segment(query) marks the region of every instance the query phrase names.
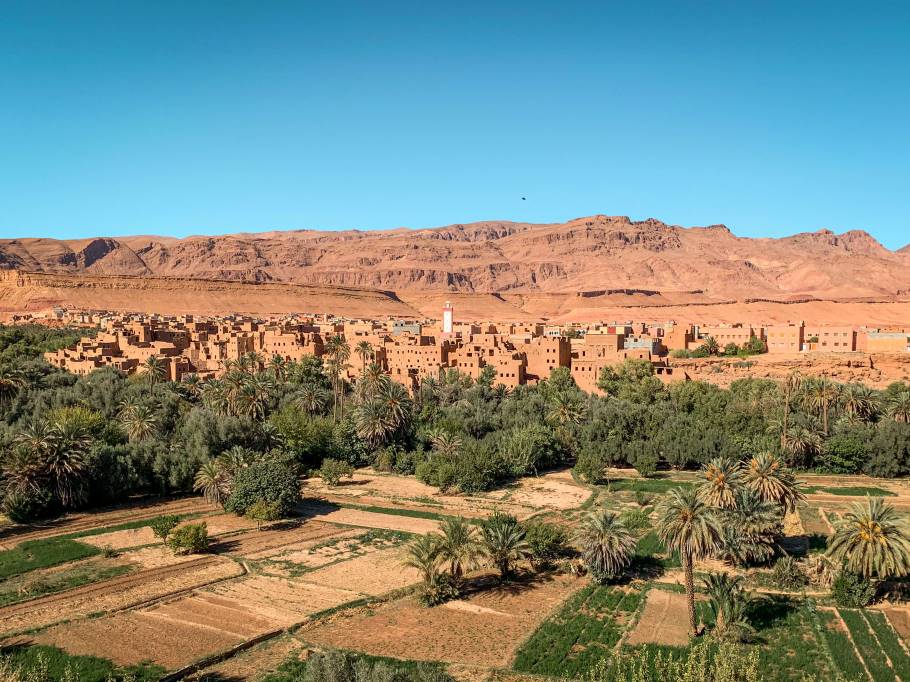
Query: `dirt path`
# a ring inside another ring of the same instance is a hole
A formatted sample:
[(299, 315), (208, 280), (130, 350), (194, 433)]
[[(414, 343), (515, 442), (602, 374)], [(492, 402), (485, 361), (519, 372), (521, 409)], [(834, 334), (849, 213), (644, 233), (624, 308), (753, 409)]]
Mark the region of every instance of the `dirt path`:
[(685, 595), (661, 589), (649, 589), (645, 607), (635, 627), (626, 639), (626, 643), (631, 645), (649, 643), (673, 646), (683, 646), (689, 643), (688, 614)]

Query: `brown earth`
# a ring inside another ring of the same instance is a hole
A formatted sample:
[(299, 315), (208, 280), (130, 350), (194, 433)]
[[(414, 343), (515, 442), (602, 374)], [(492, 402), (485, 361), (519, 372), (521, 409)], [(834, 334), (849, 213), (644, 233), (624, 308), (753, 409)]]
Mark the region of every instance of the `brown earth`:
[(672, 646), (686, 646), (690, 639), (688, 629), (688, 612), (685, 594), (655, 588), (648, 591), (645, 607), (635, 627), (627, 637), (626, 643), (630, 645), (647, 644), (651, 643)]
[(490, 667), (504, 667), (509, 664), (517, 648), (553, 610), (584, 583), (583, 579), (558, 574), (524, 585), (515, 585), (501, 589), (491, 588), (464, 600), (433, 608), (420, 607), (411, 597), (372, 608), (340, 613), (327, 620), (304, 627), (299, 633), (300, 638), (322, 646), (348, 648), (372, 654), (417, 660), (438, 661)]
[(598, 215), (558, 224), (492, 222), (419, 230), (322, 232), (309, 230), (177, 239), (146, 236), (81, 240), (21, 239), (0, 241), (0, 267), (12, 270), (0, 283), (0, 311), (42, 310), (58, 305), (86, 309), (135, 310), (164, 313), (245, 313), (322, 312), (364, 316), (437, 315), (444, 300), (452, 299), (461, 319), (677, 319), (681, 321), (776, 321), (900, 323), (910, 318), (910, 254), (889, 251), (864, 232), (853, 231), (838, 235), (825, 230), (778, 239), (738, 238), (723, 226), (684, 228), (652, 220), (633, 222), (627, 218)]

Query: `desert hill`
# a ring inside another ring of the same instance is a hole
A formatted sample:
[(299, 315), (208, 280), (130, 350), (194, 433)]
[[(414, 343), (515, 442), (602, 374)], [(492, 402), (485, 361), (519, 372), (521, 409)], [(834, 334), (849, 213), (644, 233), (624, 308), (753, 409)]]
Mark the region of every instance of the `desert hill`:
[(650, 219), (642, 221), (599, 215), (557, 224), (486, 222), (419, 230), (357, 231), (304, 230), (177, 239), (148, 236), (78, 240), (28, 239), (0, 240), (0, 268), (43, 273), (104, 276), (173, 277), (251, 282), (281, 282), (390, 290), (477, 293), (571, 293), (607, 290), (635, 290), (666, 293), (696, 292), (714, 300), (766, 299), (784, 301), (808, 297), (831, 299), (879, 298), (910, 293), (910, 251), (891, 252), (862, 230), (837, 234), (824, 230), (777, 239), (738, 238), (722, 225), (685, 228)]

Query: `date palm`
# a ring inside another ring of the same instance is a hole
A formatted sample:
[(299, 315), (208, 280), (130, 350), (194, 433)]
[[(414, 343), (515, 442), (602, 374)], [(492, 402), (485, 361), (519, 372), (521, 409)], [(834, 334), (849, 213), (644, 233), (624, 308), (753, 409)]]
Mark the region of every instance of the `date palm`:
[(276, 353), (271, 356), (269, 363), (269, 368), (272, 372), (276, 380), (280, 382), (286, 380), (290, 363), (287, 359)]
[(567, 391), (561, 391), (553, 394), (550, 400), (550, 407), (546, 417), (548, 422), (560, 428), (564, 429), (579, 424), (583, 421), (586, 411), (586, 406), (581, 396)]
[(734, 641), (744, 641), (752, 633), (753, 629), (747, 620), (746, 613), (751, 600), (743, 585), (744, 579), (740, 576), (735, 576), (725, 573), (710, 573), (703, 581), (705, 591), (708, 597), (708, 605), (714, 617), (715, 624), (712, 632), (717, 638)]
[(844, 412), (848, 415), (862, 421), (868, 421), (874, 417), (878, 409), (878, 405), (875, 392), (870, 388), (864, 385), (858, 384), (849, 384), (842, 389), (841, 394), (841, 402)]
[(19, 370), (3, 365), (0, 369), (0, 407), (6, 408), (25, 385), (26, 383), (24, 378)]
[(743, 474), (743, 481), (744, 485), (758, 495), (763, 501), (778, 505), (787, 513), (794, 513), (798, 503), (805, 499), (799, 483), (790, 469), (773, 453), (764, 452), (753, 456), (746, 464)]
[(616, 514), (605, 509), (598, 509), (589, 513), (584, 520), (578, 533), (578, 540), (582, 548), (582, 558), (590, 574), (595, 582), (602, 584), (619, 577), (624, 569), (630, 564), (636, 545), (636, 539)]
[(793, 461), (797, 462), (806, 461), (821, 449), (822, 441), (818, 434), (805, 427), (799, 426), (795, 426), (790, 429), (784, 443), (784, 449), (789, 452)]
[(701, 474), (702, 482), (698, 488), (698, 494), (703, 501), (711, 506), (723, 509), (729, 509), (735, 505), (735, 495), (742, 482), (742, 475), (741, 466), (739, 462), (727, 457), (718, 457), (711, 460), (702, 467)]
[(430, 440), (432, 444), (433, 451), (443, 458), (450, 459), (456, 458), (462, 446), (462, 439), (447, 432), (438, 432), (430, 436)]
[(324, 410), (328, 402), (328, 398), (326, 390), (313, 383), (306, 383), (301, 386), (294, 399), (295, 404), (311, 415), (319, 414)]
[(887, 406), (887, 413), (890, 418), (897, 422), (906, 424), (910, 423), (910, 390), (904, 390), (898, 392), (889, 399)]
[(777, 539), (783, 532), (783, 510), (779, 505), (764, 500), (750, 488), (745, 487), (737, 490), (734, 505), (720, 514), (724, 533), (723, 543), (718, 552), (719, 557), (737, 566), (768, 562), (775, 555)]
[(33, 495), (41, 490), (44, 477), (44, 462), (40, 453), (28, 448), (19, 446), (7, 451), (0, 462), (0, 480), (2, 480), (4, 493), (8, 496), (13, 495)]
[(829, 412), (832, 406), (836, 405), (840, 394), (839, 390), (836, 384), (826, 377), (822, 377), (811, 382), (806, 386), (805, 396), (807, 404), (818, 411), (822, 420), (823, 430), (825, 436), (829, 435)]
[(881, 579), (900, 577), (910, 574), (910, 530), (905, 519), (890, 505), (879, 498), (867, 497), (864, 503), (856, 503), (835, 525), (835, 532), (828, 549), (828, 556), (842, 563), (849, 571), (868, 578), (877, 577)]
[(496, 511), (481, 524), (481, 544), (483, 553), (494, 567), (499, 571), (501, 582), (511, 575), (514, 563), (530, 556), (530, 547), (526, 540), (524, 531), (521, 525), (514, 516)]
[(139, 404), (131, 404), (123, 408), (120, 413), (120, 420), (131, 442), (139, 442), (152, 437), (156, 434), (158, 421), (154, 411), (150, 406)]
[(364, 368), (357, 380), (356, 389), (356, 400), (361, 403), (373, 400), (384, 391), (387, 386), (391, 381), (390, 377), (383, 372), (381, 367), (375, 363), (371, 363)]
[(167, 367), (164, 360), (156, 356), (152, 355), (146, 359), (142, 366), (144, 371), (146, 380), (150, 386), (154, 386), (167, 378)]
[(195, 475), (193, 487), (194, 491), (201, 493), (207, 501), (213, 504), (223, 504), (229, 494), (228, 483), (228, 478), (219, 463), (213, 460), (210, 460), (202, 465)]
[(440, 559), (449, 564), (449, 571), (456, 585), (460, 585), (464, 573), (474, 568), (481, 554), (474, 528), (468, 521), (461, 517), (448, 517), (440, 526), (441, 536), (439, 540)]
[(441, 549), (438, 535), (432, 534), (427, 534), (416, 537), (408, 546), (404, 565), (417, 569), (420, 574), (425, 587), (430, 588), (438, 582)]
[(723, 537), (720, 523), (714, 511), (707, 504), (700, 500), (695, 490), (686, 488), (672, 488), (665, 496), (658, 506), (657, 511), (658, 517), (657, 524), (658, 536), (669, 551), (679, 553), (683, 567), (689, 619), (690, 630), (693, 636), (697, 634), (697, 626), (694, 591), (694, 562), (710, 555), (719, 548)]
[(792, 402), (798, 395), (802, 385), (802, 376), (797, 370), (790, 373), (780, 386), (781, 393), (784, 403), (781, 437), (781, 446), (784, 447), (788, 437), (789, 419)]
[(360, 357), (362, 365), (362, 370), (366, 368), (367, 362), (373, 358), (373, 349), (370, 343), (366, 340), (362, 340), (356, 344), (355, 350), (356, 354)]

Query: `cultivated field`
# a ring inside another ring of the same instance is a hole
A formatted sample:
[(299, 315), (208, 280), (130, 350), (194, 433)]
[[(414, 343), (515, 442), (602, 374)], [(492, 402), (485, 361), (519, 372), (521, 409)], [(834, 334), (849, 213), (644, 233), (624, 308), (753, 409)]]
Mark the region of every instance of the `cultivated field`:
[[(459, 680), (517, 680), (531, 676), (570, 678), (583, 674), (617, 650), (685, 653), (690, 645), (679, 560), (665, 551), (653, 529), (654, 504), (674, 485), (691, 485), (692, 473), (644, 479), (628, 471), (610, 471), (607, 483), (594, 487), (580, 485), (567, 470), (524, 479), (483, 495), (444, 495), (414, 479), (362, 470), (351, 481), (329, 489), (318, 481), (306, 481), (299, 517), (257, 531), (254, 523), (225, 513), (197, 499), (171, 500), (67, 517), (47, 526), (0, 533), (0, 635), (5, 645), (56, 647), (70, 655), (94, 655), (120, 666), (145, 664), (149, 670), (185, 671), (202, 680), (207, 673), (234, 680), (256, 680), (310, 650), (339, 648), (392, 659), (440, 662)], [(411, 588), (421, 580), (416, 569), (403, 567), (404, 547), (414, 535), (434, 531), (446, 517), (460, 515), (476, 520), (500, 509), (522, 518), (543, 518), (571, 530), (594, 505), (603, 505), (636, 519), (637, 548), (632, 579), (620, 585), (595, 586), (589, 579), (558, 571), (522, 571), (514, 581), (500, 586), (488, 568), (473, 572), (465, 596), (430, 609), (419, 605)], [(753, 614), (763, 671), (767, 680), (799, 680), (806, 669), (833, 678), (837, 672), (858, 680), (910, 680), (910, 608), (890, 602), (862, 611), (834, 607), (819, 587), (786, 594), (768, 587), (754, 569), (740, 572), (760, 597)], [(839, 513), (866, 494), (885, 496), (900, 509), (910, 511), (910, 490), (903, 483), (858, 477), (804, 476), (809, 493), (806, 503), (786, 520), (787, 544), (808, 561), (824, 549)], [(151, 533), (150, 520), (169, 513), (183, 516), (183, 522), (205, 520), (212, 537), (210, 554), (176, 556)], [(730, 570), (718, 561), (696, 564), (697, 578), (709, 570)], [(708, 625), (712, 621), (705, 600), (698, 600), (699, 618)]]

